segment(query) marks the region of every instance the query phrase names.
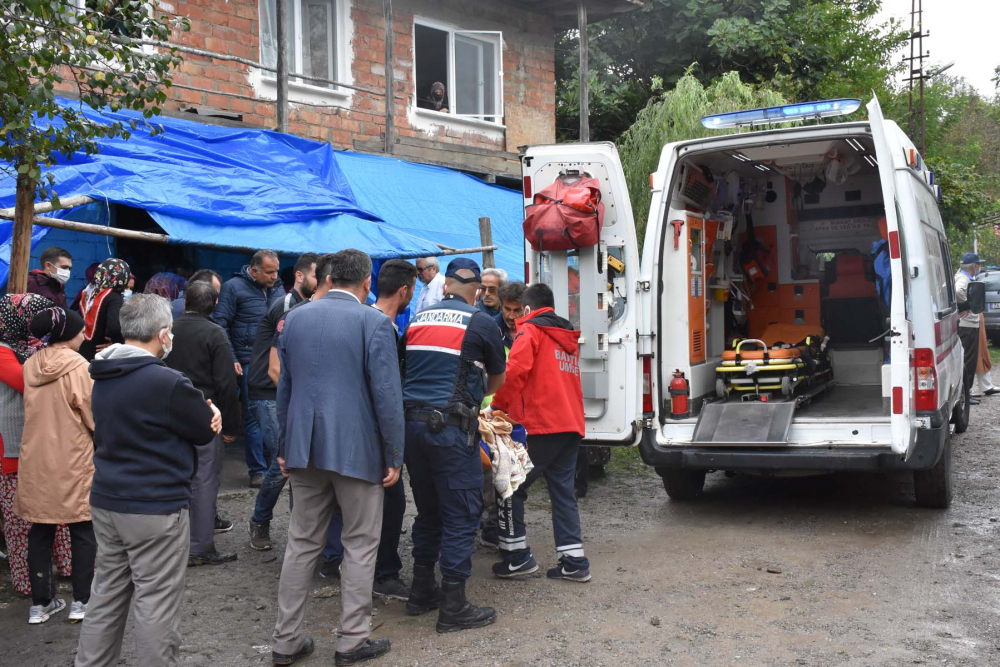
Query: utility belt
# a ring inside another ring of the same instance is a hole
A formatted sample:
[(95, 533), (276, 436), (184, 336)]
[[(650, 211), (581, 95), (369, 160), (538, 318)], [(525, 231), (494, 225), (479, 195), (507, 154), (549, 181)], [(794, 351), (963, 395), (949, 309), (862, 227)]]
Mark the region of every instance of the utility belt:
[(479, 409), (460, 405), (456, 405), (448, 410), (442, 410), (426, 407), (406, 409), (405, 420), (426, 423), (431, 433), (440, 433), (445, 426), (454, 426), (466, 433), (478, 432), (478, 423)]

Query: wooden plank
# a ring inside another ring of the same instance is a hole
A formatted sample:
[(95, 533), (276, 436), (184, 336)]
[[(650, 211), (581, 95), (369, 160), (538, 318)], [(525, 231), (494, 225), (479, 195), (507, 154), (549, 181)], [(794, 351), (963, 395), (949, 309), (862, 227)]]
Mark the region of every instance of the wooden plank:
[(495, 268), (495, 261), (493, 248), (495, 248), (492, 239), (491, 222), (489, 217), (479, 217), (479, 227), (481, 243), (484, 248), (482, 252), (482, 260), (483, 258), (482, 268)]
[(392, 5), (391, 0), (383, 0), (383, 4), (385, 31), (385, 64), (384, 68), (385, 84), (385, 113), (384, 150), (386, 154), (393, 154), (395, 145), (394, 110), (394, 95), (390, 93), (394, 90), (393, 43), (394, 42)]

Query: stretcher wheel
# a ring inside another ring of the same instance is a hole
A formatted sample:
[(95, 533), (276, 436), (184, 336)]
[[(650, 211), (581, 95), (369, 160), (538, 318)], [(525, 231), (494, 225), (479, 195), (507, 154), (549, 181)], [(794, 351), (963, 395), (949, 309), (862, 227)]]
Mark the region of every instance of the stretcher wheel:
[(784, 376), (781, 381), (781, 389), (782, 395), (787, 397), (791, 396), (792, 392), (792, 387), (791, 380), (788, 376)]
[(716, 384), (716, 393), (719, 398), (726, 398), (727, 394), (725, 382), (721, 379), (717, 379)]

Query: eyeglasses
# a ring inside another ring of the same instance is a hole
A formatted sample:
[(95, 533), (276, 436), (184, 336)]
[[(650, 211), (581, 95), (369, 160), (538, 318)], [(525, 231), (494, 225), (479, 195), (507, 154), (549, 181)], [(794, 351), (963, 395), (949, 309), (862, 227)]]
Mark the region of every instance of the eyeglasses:
[(421, 267), (417, 267), (417, 273), (420, 274), (426, 271), (431, 268), (430, 266), (426, 266), (422, 268)]
[(490, 294), (497, 294), (499, 289), (498, 287), (492, 286), (480, 285), (480, 291)]

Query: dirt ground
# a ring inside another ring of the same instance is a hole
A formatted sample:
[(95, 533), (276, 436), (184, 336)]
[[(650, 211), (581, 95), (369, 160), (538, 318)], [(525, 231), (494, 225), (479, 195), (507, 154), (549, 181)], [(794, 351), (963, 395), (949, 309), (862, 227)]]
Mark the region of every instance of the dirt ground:
[[(478, 547), (468, 593), (473, 601), (497, 607), (500, 621), (488, 628), (446, 635), (434, 632), (435, 614), (406, 618), (401, 602), (376, 601), (376, 635), (390, 637), (394, 648), (378, 665), (587, 665), (1000, 665), (1000, 553), (997, 542), (1000, 513), (1000, 396), (973, 408), (973, 429), (955, 439), (955, 501), (949, 512), (916, 509), (909, 475), (844, 474), (786, 480), (710, 474), (704, 497), (692, 503), (669, 502), (657, 475), (640, 462), (634, 449), (616, 452), (606, 480), (595, 481), (581, 505), (585, 544), (595, 578), (588, 585), (546, 580), (543, 573), (512, 583), (488, 576), (495, 554)], [(261, 554), (248, 548), (245, 527), (254, 495), (238, 488), (225, 493), (219, 508), (239, 526), (217, 540), (219, 548), (239, 551), (237, 563), (188, 570), (183, 626), (182, 665), (226, 667), (268, 665), (288, 511), (284, 498), (271, 529), (279, 549)], [(41, 627), (26, 626), (28, 600), (11, 595), (5, 566), (0, 565), (0, 664), (25, 667), (70, 665), (79, 631), (61, 614)], [(340, 596), (310, 598), (306, 630), (316, 639), (317, 653), (302, 665), (332, 664)], [(529, 536), (543, 570), (555, 561), (547, 500), (541, 486), (529, 500)], [(142, 666), (127, 633), (122, 665)], [(231, 487), (239, 485), (242, 464), (233, 458), (226, 472)], [(402, 547), (408, 577), (410, 537), (406, 533)], [(317, 578), (314, 593), (328, 585)]]

